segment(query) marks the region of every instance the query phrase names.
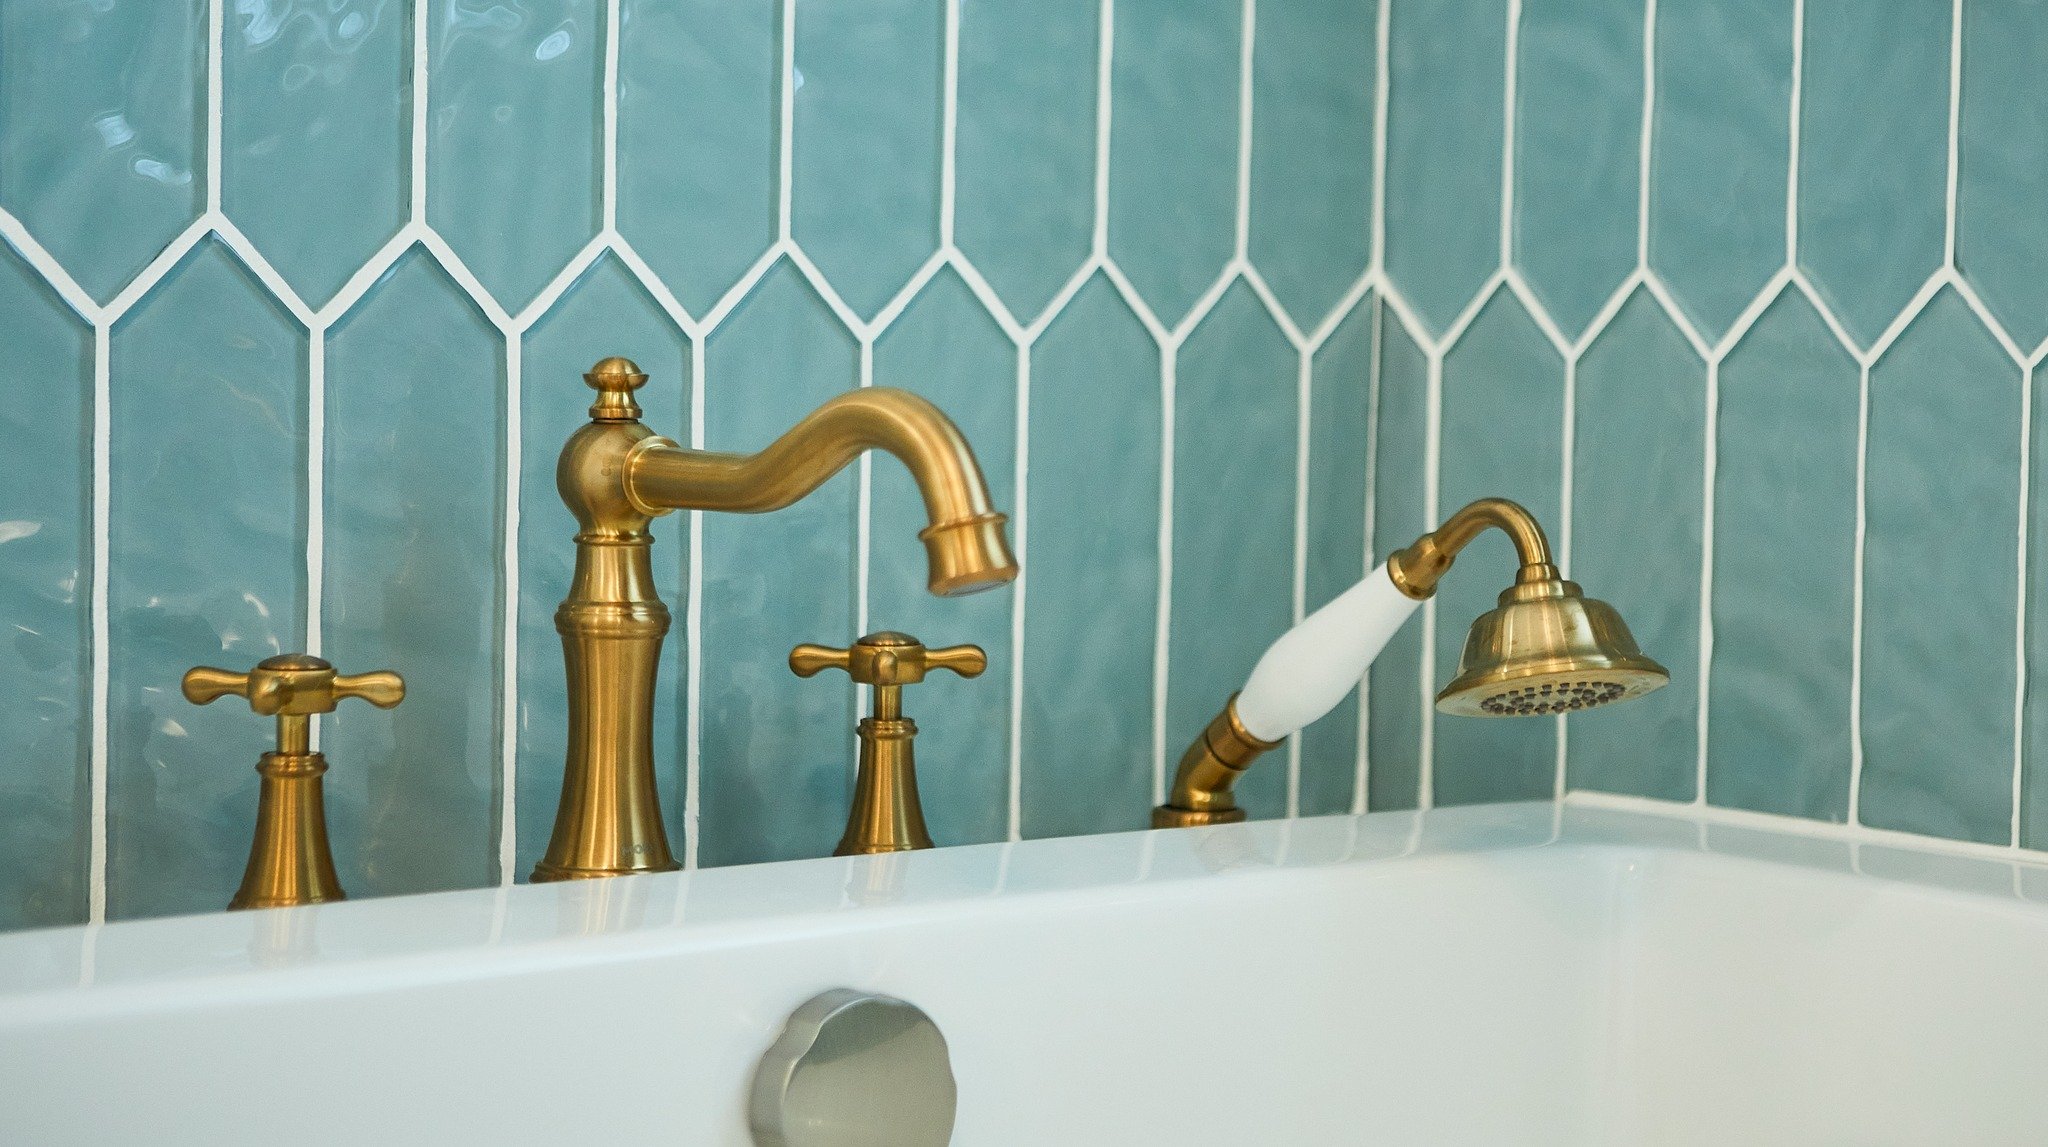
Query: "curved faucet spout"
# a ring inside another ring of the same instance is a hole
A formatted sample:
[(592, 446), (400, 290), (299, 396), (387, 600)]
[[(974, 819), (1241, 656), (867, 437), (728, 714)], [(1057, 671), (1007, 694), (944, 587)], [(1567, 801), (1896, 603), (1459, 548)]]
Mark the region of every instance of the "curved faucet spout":
[(992, 588), (1016, 578), (1018, 570), (974, 453), (956, 426), (930, 402), (902, 390), (866, 389), (834, 397), (756, 455), (688, 450), (644, 427), (634, 394), (648, 378), (627, 358), (600, 361), (584, 378), (597, 395), (587, 424), (570, 436), (557, 465), (558, 490), (579, 524), (576, 564), (568, 595), (555, 615), (565, 654), (569, 731), (562, 795), (550, 844), (532, 873), (537, 882), (675, 869), (657, 799), (652, 731), (659, 649), (672, 621), (654, 587), (649, 521), (679, 508), (761, 514), (800, 501), (868, 449), (885, 450), (903, 461), (921, 491), (931, 524), (918, 535), (928, 549), (930, 591), (949, 596)]
[(624, 472), (626, 497), (648, 517), (679, 508), (760, 514), (781, 509), (802, 499), (869, 449), (885, 450), (904, 463), (920, 491), (931, 523), (919, 536), (928, 549), (930, 591), (948, 597), (993, 588), (1014, 579), (1018, 571), (1004, 535), (1005, 516), (992, 508), (983, 475), (969, 445), (954, 423), (932, 403), (908, 391), (871, 387), (833, 397), (757, 454), (742, 455), (685, 449), (666, 439), (650, 438), (636, 445)]

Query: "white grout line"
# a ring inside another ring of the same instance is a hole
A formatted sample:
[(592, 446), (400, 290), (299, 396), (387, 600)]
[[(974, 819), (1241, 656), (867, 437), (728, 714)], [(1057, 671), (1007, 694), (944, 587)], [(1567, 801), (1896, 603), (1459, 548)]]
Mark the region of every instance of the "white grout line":
[(621, 0), (606, 0), (602, 92), (602, 163), (600, 192), (602, 231), (611, 234), (617, 232), (619, 106), (620, 102), (620, 64)]
[(413, 22), (411, 52), (411, 128), (408, 142), (410, 159), (409, 214), (411, 223), (424, 227), (427, 219), (427, 177), (429, 28), (427, 0), (413, 0)]
[(509, 885), (517, 879), (517, 800), (519, 729), (519, 630), (522, 578), (519, 544), (522, 517), (520, 500), (523, 459), (523, 336), (517, 331), (506, 334), (502, 494), (503, 502), (499, 516), (502, 532), (501, 612), (500, 757), (500, 794), (498, 855), (499, 883)]
[[(699, 867), (701, 782), (702, 774), (702, 666), (705, 545), (704, 540), (704, 511), (687, 511), (688, 559), (684, 627), (685, 649), (685, 673), (684, 696), (685, 721), (684, 868), (691, 871)], [(698, 338), (690, 346), (689, 443), (693, 450), (706, 449), (707, 340)]]
[(1654, 129), (1656, 108), (1656, 43), (1658, 19), (1658, 0), (1645, 0), (1642, 60), (1642, 78), (1643, 90), (1640, 108), (1638, 171), (1637, 230), (1637, 269), (1647, 273), (1650, 263), (1651, 221)]
[(1793, 0), (1788, 129), (1788, 156), (1785, 228), (1785, 265), (1795, 270), (1798, 266), (1799, 234), (1800, 171), (1802, 158), (1803, 73), (1805, 9), (1805, 0)]
[(1154, 642), (1153, 721), (1153, 804), (1165, 803), (1166, 767), (1166, 728), (1169, 687), (1170, 628), (1174, 565), (1173, 560), (1174, 528), (1177, 342), (1169, 341), (1160, 346), (1161, 439), (1159, 518), (1157, 532), (1159, 574)]
[(1499, 265), (1504, 269), (1513, 269), (1517, 132), (1518, 122), (1519, 44), (1522, 0), (1508, 0), (1504, 55), (1504, 80), (1502, 166), (1499, 217)]
[(1110, 150), (1113, 121), (1113, 79), (1115, 28), (1115, 0), (1101, 0), (1099, 12), (1097, 59), (1095, 160), (1094, 165), (1094, 213), (1091, 253), (1097, 261), (1108, 260), (1108, 236), (1111, 158)]
[(2025, 778), (2026, 700), (2029, 674), (2027, 640), (2029, 586), (2028, 582), (2030, 533), (2032, 428), (2034, 370), (2029, 366), (2021, 368), (2020, 461), (2018, 481), (2017, 548), (2017, 582), (2015, 630), (2014, 760), (2013, 765), (2011, 842), (2017, 849), (2023, 842), (2022, 802)]
[[(1577, 378), (1579, 359), (1575, 353), (1567, 352), (1563, 364), (1563, 388), (1560, 438), (1559, 559), (1561, 573), (1568, 578), (1572, 575), (1574, 523)], [(1569, 724), (1566, 715), (1558, 714), (1552, 719), (1555, 735), (1555, 757), (1553, 797), (1561, 797), (1566, 790), (1568, 779)]]
[(1237, 162), (1235, 188), (1234, 259), (1241, 262), (1248, 260), (1250, 220), (1250, 193), (1254, 119), (1253, 88), (1257, 0), (1243, 0), (1240, 37)]
[(1015, 446), (1011, 526), (1013, 553), (1020, 573), (1012, 584), (1010, 701), (1007, 785), (1006, 840), (1022, 840), (1023, 725), (1025, 701), (1025, 663), (1029, 569), (1030, 395), (1033, 346), (1027, 344), (1016, 347)]
[[(1290, 624), (1299, 624), (1306, 615), (1306, 588), (1309, 540), (1309, 506), (1312, 466), (1313, 356), (1307, 349), (1297, 351), (1297, 418), (1293, 547), (1290, 595)], [(1300, 816), (1302, 736), (1297, 732), (1288, 737), (1286, 816)]]
[(1702, 503), (1698, 616), (1698, 679), (1696, 701), (1696, 758), (1694, 803), (1705, 804), (1707, 791), (1710, 687), (1715, 640), (1713, 605), (1717, 520), (1719, 375), (1722, 361), (1718, 356), (1705, 363), (1702, 478)]
[(954, 246), (957, 191), (957, 143), (959, 58), (961, 5), (959, 0), (946, 0), (944, 5), (940, 196), (940, 249), (949, 250)]
[[(1384, 333), (1383, 312), (1376, 295), (1372, 302), (1368, 321), (1371, 325), (1371, 352), (1368, 367), (1368, 408), (1365, 438), (1362, 571), (1368, 574), (1376, 569), (1377, 537), (1377, 470), (1379, 449), (1382, 363)], [(1356, 726), (1357, 745), (1352, 813), (1359, 815), (1369, 810), (1371, 758), (1370, 749), (1370, 672), (1359, 681)]]
[(1852, 564), (1851, 670), (1849, 723), (1851, 758), (1851, 770), (1847, 817), (1849, 824), (1861, 824), (1861, 795), (1864, 760), (1862, 715), (1864, 654), (1865, 560), (1867, 545), (1867, 473), (1870, 397), (1870, 364), (1866, 362), (1859, 365), (1858, 414), (1855, 483), (1854, 545)]
[(222, 204), (222, 170), (224, 79), (223, 72), (223, 38), (225, 0), (208, 0), (206, 117), (204, 141), (206, 172), (206, 214), (219, 215)]
[(1960, 113), (1963, 58), (1963, 0), (1953, 0), (1950, 35), (1950, 54), (1945, 179), (1944, 268), (1952, 270), (1956, 267), (1956, 251)]
[(793, 201), (793, 157), (796, 0), (782, 0), (779, 39), (780, 60), (778, 85), (777, 236), (782, 245), (792, 240)]
[(89, 754), (90, 824), (88, 891), (88, 921), (96, 925), (107, 920), (108, 888), (111, 646), (109, 588), (111, 530), (111, 318), (95, 322), (91, 493), (92, 501), (92, 531), (90, 599), (90, 750)]
[(1385, 218), (1387, 152), (1387, 129), (1391, 86), (1390, 63), (1391, 12), (1394, 0), (1378, 0), (1376, 20), (1375, 83), (1372, 140), (1372, 181), (1370, 278), (1384, 278)]
[[(1418, 808), (1426, 810), (1434, 807), (1434, 713), (1432, 697), (1436, 675), (1437, 599), (1433, 596), (1423, 602), (1423, 646), (1420, 661), (1419, 704), (1421, 715), (1419, 747)], [(1424, 474), (1424, 520), (1428, 529), (1440, 520), (1443, 364), (1443, 353), (1431, 348), (1427, 353), (1427, 373)]]
[[(307, 443), (307, 528), (304, 560), (306, 624), (303, 647), (310, 656), (324, 656), (325, 509), (326, 463), (326, 369), (327, 327), (315, 326), (308, 333)], [(312, 722), (312, 748), (318, 752), (320, 722)]]

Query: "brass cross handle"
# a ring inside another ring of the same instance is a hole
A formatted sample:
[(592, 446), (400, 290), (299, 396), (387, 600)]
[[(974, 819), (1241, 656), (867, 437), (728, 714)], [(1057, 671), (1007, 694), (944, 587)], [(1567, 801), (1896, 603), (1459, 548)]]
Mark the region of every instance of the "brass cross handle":
[(800, 677), (810, 677), (830, 667), (844, 670), (857, 682), (881, 688), (920, 683), (931, 669), (947, 669), (971, 679), (987, 670), (987, 656), (981, 648), (970, 644), (930, 650), (915, 638), (902, 633), (885, 631), (865, 636), (847, 650), (812, 644), (797, 645), (789, 654), (790, 669)]
[(300, 654), (288, 654), (267, 659), (247, 674), (203, 666), (188, 671), (183, 678), (183, 695), (194, 704), (204, 705), (229, 695), (247, 698), (254, 713), (265, 716), (300, 717), (333, 712), (342, 699), (361, 698), (383, 709), (395, 708), (405, 697), (405, 684), (395, 672), (380, 671), (356, 675), (341, 675), (325, 660)]

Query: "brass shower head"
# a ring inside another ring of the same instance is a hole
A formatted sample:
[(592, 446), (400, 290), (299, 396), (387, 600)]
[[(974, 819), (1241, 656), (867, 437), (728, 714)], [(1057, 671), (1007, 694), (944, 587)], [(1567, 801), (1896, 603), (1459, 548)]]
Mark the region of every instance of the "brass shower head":
[(1507, 532), (1515, 543), (1520, 564), (1515, 583), (1499, 595), (1497, 607), (1476, 619), (1469, 634), (1456, 676), (1437, 696), (1437, 709), (1450, 714), (1487, 717), (1536, 716), (1573, 712), (1642, 696), (1668, 683), (1669, 673), (1642, 653), (1618, 612), (1605, 602), (1585, 597), (1578, 584), (1565, 580), (1551, 560), (1546, 536), (1528, 511), (1506, 499), (1481, 499), (1460, 510), (1436, 530), (1389, 558), (1389, 571), (1396, 585), (1415, 599), (1427, 599), (1460, 550), (1488, 526)]
[(1450, 714), (1486, 717), (1535, 716), (1568, 713), (1642, 696), (1668, 683), (1668, 671), (1641, 653), (1621, 616), (1605, 602), (1584, 597), (1578, 585), (1558, 578), (1527, 584), (1517, 583), (1500, 595), (1498, 607), (1476, 619), (1468, 636), (1456, 677), (1437, 695), (1437, 709)]

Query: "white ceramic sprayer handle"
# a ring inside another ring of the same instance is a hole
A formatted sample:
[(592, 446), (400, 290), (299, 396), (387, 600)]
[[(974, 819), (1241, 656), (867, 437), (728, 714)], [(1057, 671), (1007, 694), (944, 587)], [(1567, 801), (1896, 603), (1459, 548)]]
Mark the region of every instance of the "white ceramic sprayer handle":
[(1256, 665), (1237, 699), (1236, 712), (1246, 731), (1265, 741), (1278, 741), (1317, 720), (1334, 708), (1360, 679), (1383, 648), (1421, 604), (1396, 588), (1383, 563), (1364, 579), (1303, 620), (1272, 644)]

